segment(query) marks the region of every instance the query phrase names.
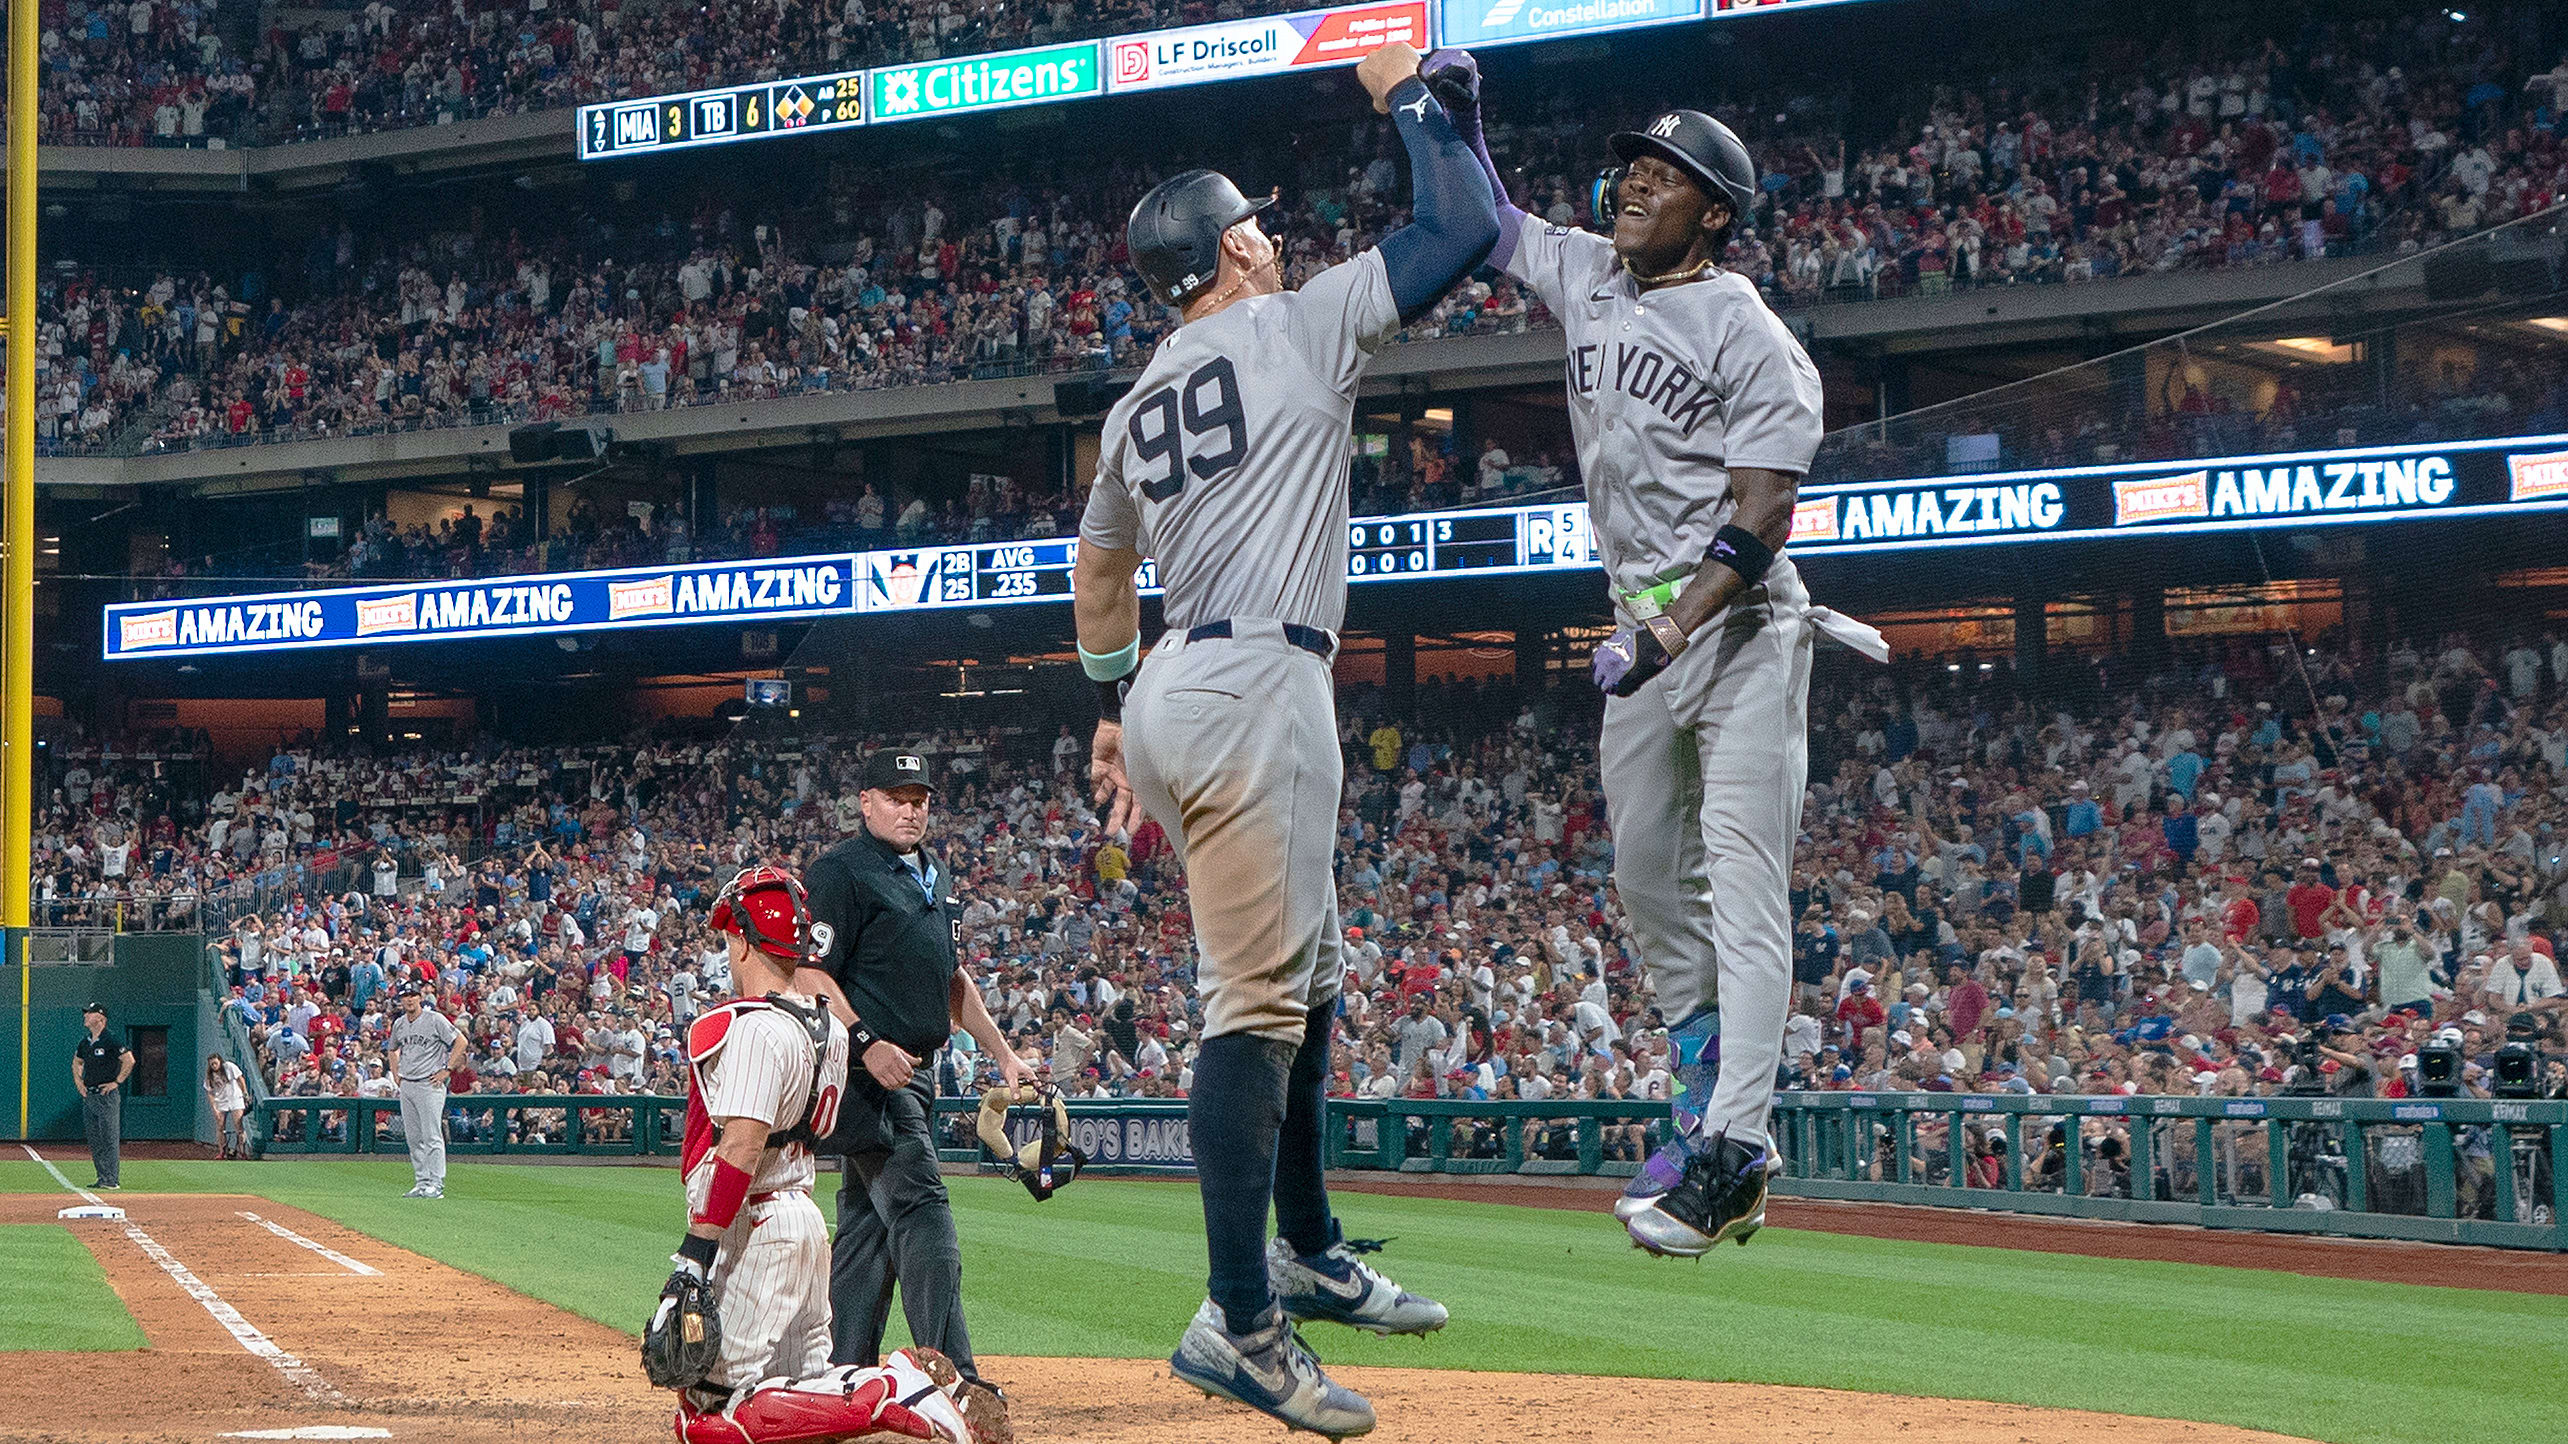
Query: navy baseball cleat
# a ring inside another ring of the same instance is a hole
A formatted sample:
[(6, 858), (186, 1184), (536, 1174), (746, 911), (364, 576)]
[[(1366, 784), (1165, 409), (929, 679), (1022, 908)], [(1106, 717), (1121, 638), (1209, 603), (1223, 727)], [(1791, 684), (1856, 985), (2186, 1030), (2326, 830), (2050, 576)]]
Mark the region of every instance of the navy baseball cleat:
[(1707, 1140), (1687, 1163), (1677, 1186), (1625, 1221), (1626, 1230), (1636, 1246), (1658, 1256), (1700, 1257), (1727, 1238), (1743, 1244), (1763, 1225), (1769, 1177), (1780, 1165), (1769, 1147), (1741, 1144), (1724, 1134)]
[(1407, 1292), (1363, 1262), (1362, 1255), (1381, 1250), (1380, 1240), (1341, 1240), (1318, 1255), (1301, 1255), (1280, 1235), (1269, 1243), (1268, 1262), (1270, 1288), (1283, 1312), (1295, 1322), (1330, 1321), (1377, 1334), (1426, 1334), (1445, 1327), (1448, 1310), (1438, 1302)]
[(1293, 1428), (1320, 1434), (1334, 1440), (1368, 1433), (1376, 1426), (1372, 1407), (1361, 1395), (1332, 1382), (1281, 1311), (1270, 1311), (1266, 1325), (1244, 1335), (1231, 1334), (1221, 1309), (1208, 1298), (1194, 1317), (1170, 1362), (1172, 1376), (1208, 1394), (1245, 1404)]

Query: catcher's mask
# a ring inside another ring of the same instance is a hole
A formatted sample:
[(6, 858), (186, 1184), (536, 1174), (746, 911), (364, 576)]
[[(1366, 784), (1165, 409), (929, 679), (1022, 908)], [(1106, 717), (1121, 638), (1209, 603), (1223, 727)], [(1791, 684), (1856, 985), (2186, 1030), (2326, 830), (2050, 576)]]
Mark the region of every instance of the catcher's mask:
[[(1005, 1172), (1025, 1185), (1036, 1201), (1043, 1201), (1072, 1181), (1089, 1160), (1084, 1152), (1066, 1142), (1069, 1126), (1067, 1109), (1056, 1089), (1000, 1086), (984, 1093), (978, 1119), (978, 1135)], [(1021, 1147), (1011, 1142), (1007, 1129), (1008, 1118), (1020, 1105), (1037, 1120), (1037, 1135)]]
[(719, 893), (711, 911), (710, 924), (716, 931), (740, 935), (749, 945), (786, 962), (797, 965), (816, 961), (810, 914), (803, 886), (792, 873), (769, 864), (742, 869)]

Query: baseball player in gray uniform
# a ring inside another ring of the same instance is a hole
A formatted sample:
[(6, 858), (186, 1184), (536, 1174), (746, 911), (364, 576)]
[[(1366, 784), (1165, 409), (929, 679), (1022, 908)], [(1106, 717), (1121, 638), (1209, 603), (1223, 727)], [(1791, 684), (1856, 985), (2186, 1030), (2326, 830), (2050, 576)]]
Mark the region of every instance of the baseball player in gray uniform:
[(448, 1079), (464, 1058), (464, 1037), (449, 1019), (427, 1008), (421, 989), (405, 988), (399, 998), (403, 1014), (392, 1023), (389, 1035), (403, 1127), (414, 1172), (414, 1186), (404, 1197), (442, 1199), (445, 1173), (444, 1108)]
[[(1660, 1255), (1701, 1256), (1726, 1237), (1744, 1243), (1762, 1223), (1768, 1175), (1779, 1166), (1767, 1131), (1792, 981), (1788, 883), (1806, 783), (1808, 687), (1815, 629), (1886, 660), (1878, 632), (1812, 604), (1785, 549), (1798, 491), (1823, 435), (1816, 368), (1748, 280), (1716, 264), (1757, 189), (1754, 162), (1729, 129), (1700, 112), (1679, 109), (1611, 140), (1623, 168), (1598, 189), (1613, 238), (1547, 224), (1503, 202), (1492, 261), (1533, 289), (1567, 330), (1567, 399), (1591, 516), (1619, 627), (1593, 656), (1595, 683), (1608, 694), (1600, 751), (1620, 903), (1675, 1045), (1679, 1073), (1670, 1134), (1616, 1206), (1635, 1245)], [(1438, 51), (1423, 68), (1503, 197), (1480, 135), (1478, 72), (1466, 54)]]
[[(1287, 293), (1277, 251), (1234, 184), (1211, 171), (1186, 172), (1145, 195), (1128, 222), (1128, 250), (1156, 297), (1183, 315), (1130, 393), (1107, 414), (1098, 469), (1083, 521), (1074, 577), (1079, 648), (1102, 699), (1090, 770), (1117, 832), (1146, 810), (1178, 843), (1187, 871), (1205, 1029), (1188, 1106), (1211, 1260), (1208, 1294), (1170, 1363), (1175, 1377), (1300, 1428), (1339, 1438), (1374, 1427), (1370, 1403), (1327, 1379), (1291, 1324), (1323, 1318), (1382, 1333), (1423, 1333), (1444, 1326), (1446, 1309), (1384, 1280), (1339, 1233), (1322, 1178), (1323, 1091), (1341, 974), (1332, 839), (1341, 790), (1331, 667), (1345, 608), (1349, 541), (1349, 440), (1356, 385), (1374, 350), (1478, 264), (1496, 235), (1492, 191), (1446, 114), (1417, 76), (1418, 52), (1394, 43), (1361, 62), (1357, 76), (1400, 133), (1413, 165), (1413, 222)], [(1156, 563), (1168, 628), (1141, 662), (1135, 575), (1146, 555)], [(1280, 1237), (1266, 1238), (1271, 1202)]]

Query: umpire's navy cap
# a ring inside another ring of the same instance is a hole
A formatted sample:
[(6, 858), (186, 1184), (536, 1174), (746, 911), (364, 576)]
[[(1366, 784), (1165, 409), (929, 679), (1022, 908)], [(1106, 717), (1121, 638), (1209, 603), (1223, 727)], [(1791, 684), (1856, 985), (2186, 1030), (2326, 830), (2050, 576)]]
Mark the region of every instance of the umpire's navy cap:
[(935, 790), (924, 757), (916, 753), (886, 749), (875, 753), (867, 762), (863, 772), (862, 784), (865, 789), (886, 791), (913, 786)]

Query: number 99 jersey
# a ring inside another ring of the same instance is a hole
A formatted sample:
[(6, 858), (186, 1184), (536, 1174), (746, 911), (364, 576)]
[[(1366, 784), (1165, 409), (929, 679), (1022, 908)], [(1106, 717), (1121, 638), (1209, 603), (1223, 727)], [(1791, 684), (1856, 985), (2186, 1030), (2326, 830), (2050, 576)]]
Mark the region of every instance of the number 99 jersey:
[(1370, 250), (1318, 274), (1297, 291), (1248, 298), (1181, 327), (1160, 344), (1141, 378), (1105, 417), (1097, 474), (1080, 527), (1082, 545), (1139, 552), (1156, 559), (1168, 626), (1175, 631), (1226, 618), (1263, 618), (1336, 632), (1343, 622), (1348, 571), (1349, 439), (1357, 384), (1373, 352), (1400, 328), (1398, 311), (1380, 252)]

